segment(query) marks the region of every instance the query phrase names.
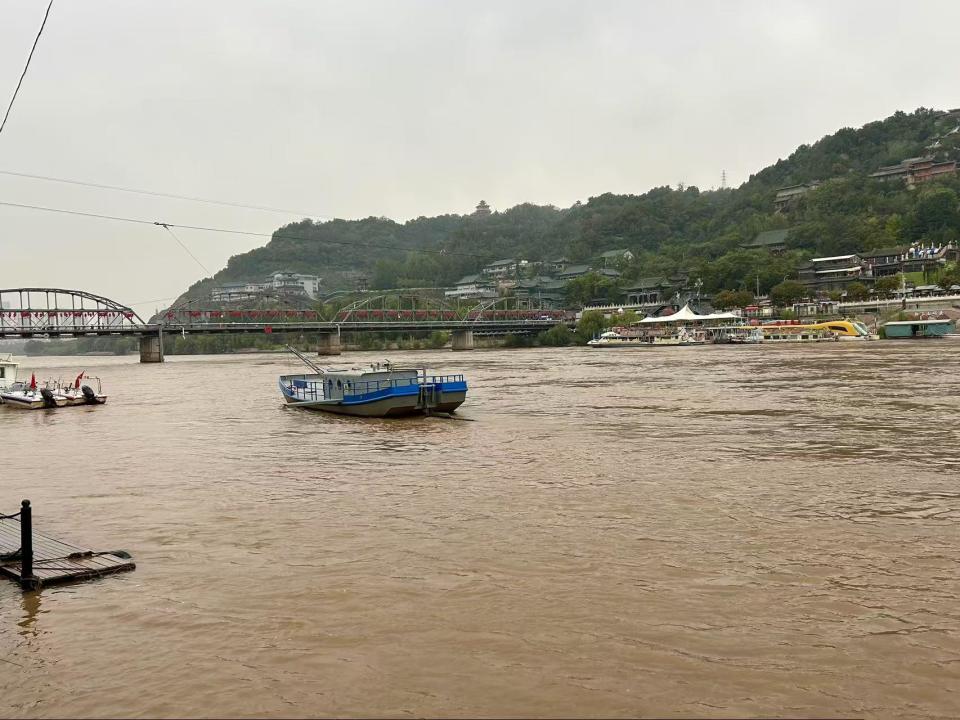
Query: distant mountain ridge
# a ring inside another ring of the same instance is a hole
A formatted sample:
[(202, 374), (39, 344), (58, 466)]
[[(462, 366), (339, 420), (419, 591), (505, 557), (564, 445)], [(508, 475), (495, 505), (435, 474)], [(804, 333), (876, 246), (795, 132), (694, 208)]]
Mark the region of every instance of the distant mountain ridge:
[[(366, 276), (373, 288), (445, 286), (493, 261), (509, 256), (545, 262), (562, 255), (577, 263), (594, 263), (603, 251), (627, 247), (636, 258), (622, 268), (625, 285), (639, 277), (687, 270), (702, 277), (705, 291), (754, 287), (754, 275), (761, 274), (761, 291), (796, 272), (797, 265), (812, 254), (838, 254), (926, 239), (933, 241), (960, 240), (960, 210), (956, 209), (960, 182), (955, 174), (913, 191), (900, 183), (869, 178), (879, 167), (896, 164), (907, 158), (929, 156), (941, 160), (960, 160), (960, 110), (940, 111), (921, 108), (911, 113), (900, 112), (857, 129), (844, 128), (755, 173), (739, 188), (703, 191), (695, 187), (657, 187), (639, 195), (601, 194), (565, 209), (524, 203), (503, 211), (418, 218), (401, 224), (385, 218), (315, 222), (305, 220), (280, 227), (266, 246), (232, 257), (224, 269), (188, 289), (187, 296), (200, 297), (221, 282), (259, 279), (279, 269), (322, 276), (325, 290), (353, 287), (358, 276)], [(773, 259), (761, 249), (741, 248), (761, 231), (789, 228), (789, 252)], [(821, 183), (781, 213), (773, 206), (777, 188), (816, 181)]]

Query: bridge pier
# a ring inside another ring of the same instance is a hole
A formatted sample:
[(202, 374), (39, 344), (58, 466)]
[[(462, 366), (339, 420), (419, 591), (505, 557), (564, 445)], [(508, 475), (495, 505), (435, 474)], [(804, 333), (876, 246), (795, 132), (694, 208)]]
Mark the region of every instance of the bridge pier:
[(320, 333), (318, 336), (317, 354), (320, 356), (341, 355), (341, 338), (339, 333)]
[(162, 335), (158, 333), (157, 335), (141, 335), (139, 341), (140, 363), (160, 363), (164, 362), (164, 357)]
[(456, 330), (451, 333), (451, 346), (453, 351), (459, 351), (474, 350), (474, 342), (473, 331), (469, 329), (464, 330)]

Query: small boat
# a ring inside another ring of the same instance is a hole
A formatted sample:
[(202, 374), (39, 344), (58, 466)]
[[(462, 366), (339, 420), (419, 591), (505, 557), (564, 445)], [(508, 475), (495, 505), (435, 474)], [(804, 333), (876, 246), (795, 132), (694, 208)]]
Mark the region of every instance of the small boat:
[(947, 318), (937, 319), (894, 321), (888, 322), (882, 325), (887, 339), (895, 339), (942, 338), (954, 331), (954, 321)]
[(67, 398), (54, 394), (54, 391), (47, 387), (38, 388), (33, 378), (31, 383), (16, 382), (0, 393), (0, 398), (5, 406), (17, 409), (47, 409), (63, 407), (67, 405)]
[(467, 384), (462, 374), (440, 375), (427, 375), (425, 368), (398, 367), (388, 362), (376, 363), (364, 368), (334, 369), (320, 368), (298, 351), (288, 346), (289, 350), (315, 372), (307, 374), (284, 375), (279, 378), (279, 388), (288, 406), (363, 417), (387, 417), (436, 412), (452, 413), (466, 400)]
[[(86, 405), (101, 405), (106, 403), (107, 397), (102, 391), (101, 378), (87, 375), (81, 371), (72, 385), (60, 386), (54, 389), (54, 395), (65, 398), (67, 406)], [(86, 384), (81, 385), (82, 379), (95, 380), (97, 384), (97, 390)]]
[[(45, 382), (42, 387), (38, 385), (35, 375), (31, 375), (30, 383), (16, 381), (5, 387), (0, 387), (0, 404), (17, 409), (49, 409), (80, 405), (100, 405), (105, 403), (107, 398), (102, 392), (100, 379), (80, 374), (72, 386), (64, 386), (59, 383)], [(96, 392), (88, 385), (79, 383), (84, 377), (98, 382)]]

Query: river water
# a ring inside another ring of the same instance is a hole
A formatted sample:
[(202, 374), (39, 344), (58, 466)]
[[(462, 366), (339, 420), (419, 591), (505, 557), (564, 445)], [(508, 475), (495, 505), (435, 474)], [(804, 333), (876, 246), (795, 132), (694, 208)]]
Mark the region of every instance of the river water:
[[(33, 500), (37, 530), (99, 549), (127, 549), (138, 562), (135, 572), (22, 596), (14, 584), (0, 581), (0, 717), (313, 716), (595, 716), (957, 718), (960, 714), (960, 341), (780, 346), (589, 350), (584, 348), (395, 353), (394, 358), (467, 373), (471, 389), (459, 419), (356, 420), (281, 407), (276, 376), (295, 367), (283, 355), (172, 357), (162, 366), (139, 365), (134, 358), (27, 358), (22, 369), (42, 376), (100, 374), (111, 397), (106, 407), (23, 413), (0, 408), (0, 511), (13, 511), (22, 496)], [(378, 361), (384, 353), (349, 353), (341, 363)]]

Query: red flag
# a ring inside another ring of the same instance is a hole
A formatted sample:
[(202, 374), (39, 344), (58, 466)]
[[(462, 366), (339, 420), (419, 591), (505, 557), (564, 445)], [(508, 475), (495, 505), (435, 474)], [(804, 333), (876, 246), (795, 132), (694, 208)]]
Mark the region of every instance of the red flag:
[(75, 389), (79, 389), (80, 387), (80, 383), (84, 375), (84, 371), (81, 371), (81, 372), (77, 377), (75, 381), (75, 386), (74, 384)]
[(32, 372), (31, 376), (30, 387), (31, 390), (36, 390), (37, 386), (35, 376)]

